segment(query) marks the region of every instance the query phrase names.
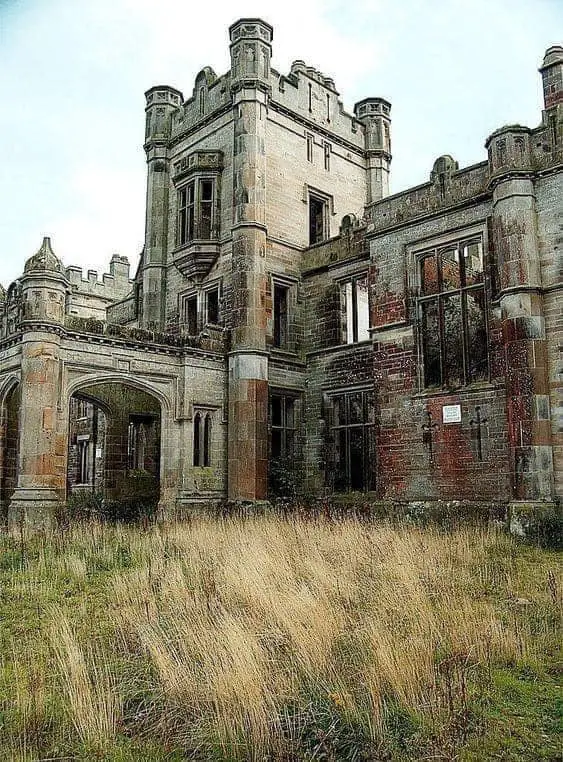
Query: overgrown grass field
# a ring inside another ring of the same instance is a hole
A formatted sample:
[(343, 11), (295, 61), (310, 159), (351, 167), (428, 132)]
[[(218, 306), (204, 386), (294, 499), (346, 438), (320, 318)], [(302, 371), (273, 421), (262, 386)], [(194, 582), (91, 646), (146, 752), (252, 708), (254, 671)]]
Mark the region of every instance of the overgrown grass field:
[(500, 532), (465, 528), (446, 533), (436, 529), (263, 517), (245, 520), (204, 520), (144, 528), (86, 523), (46, 534), (5, 534), (0, 537), (0, 757), (8, 760), (284, 760), (559, 760), (561, 748), (557, 655), (560, 638), (561, 596), (557, 555), (517, 541)]

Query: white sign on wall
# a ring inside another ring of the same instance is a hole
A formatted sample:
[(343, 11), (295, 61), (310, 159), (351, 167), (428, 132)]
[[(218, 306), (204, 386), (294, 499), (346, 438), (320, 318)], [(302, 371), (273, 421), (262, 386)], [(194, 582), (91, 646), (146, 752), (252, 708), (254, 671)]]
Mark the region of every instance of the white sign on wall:
[(443, 423), (461, 423), (461, 405), (457, 405), (444, 405), (442, 409)]

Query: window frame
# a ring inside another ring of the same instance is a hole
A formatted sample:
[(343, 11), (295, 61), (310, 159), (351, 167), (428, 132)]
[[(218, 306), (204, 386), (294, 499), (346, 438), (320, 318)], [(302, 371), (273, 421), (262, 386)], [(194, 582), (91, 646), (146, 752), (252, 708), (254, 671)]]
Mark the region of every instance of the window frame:
[[(201, 285), (198, 289), (193, 289), (180, 293), (178, 298), (179, 302), (179, 307), (178, 311), (180, 318), (180, 325), (188, 331), (188, 335), (196, 335), (207, 326), (216, 326), (221, 327), (223, 323), (222, 307), (221, 303), (222, 297), (222, 283), (220, 279), (207, 284)], [(209, 320), (209, 294), (217, 293), (217, 312), (218, 322)], [(196, 310), (194, 332), (190, 332), (190, 322), (188, 319), (188, 305), (195, 300)]]
[[(367, 270), (363, 270), (352, 274), (344, 278), (339, 279), (338, 282), (340, 305), (340, 344), (350, 345), (359, 343), (370, 340), (370, 326), (371, 320), (369, 304), (369, 279)], [(366, 284), (367, 334), (366, 338), (359, 338), (359, 315), (358, 306), (357, 283), (365, 280)], [(352, 317), (352, 339), (348, 340), (348, 324), (347, 301), (346, 296), (343, 296), (343, 290), (349, 283), (351, 287)]]
[[(334, 492), (343, 493), (355, 491), (370, 492), (376, 489), (376, 476), (377, 470), (375, 466), (376, 451), (375, 440), (376, 427), (375, 420), (375, 390), (369, 386), (362, 386), (326, 391), (324, 396), (329, 407), (328, 416), (328, 432), (333, 458), (327, 476)], [(351, 446), (352, 432), (361, 431), (361, 453), (362, 457), (361, 470), (362, 487), (353, 487), (353, 458)], [(350, 410), (352, 397), (361, 395), (362, 420), (353, 422)], [(341, 423), (337, 420), (336, 403), (338, 399), (345, 399), (345, 422)], [(338, 487), (339, 463), (344, 461), (344, 475), (345, 483), (342, 489)], [(337, 457), (340, 450), (340, 434), (344, 434), (344, 459)], [(368, 395), (372, 397), (370, 411)]]
[[(464, 230), (455, 231), (428, 241), (411, 249), (411, 255), (415, 276), (417, 345), (419, 362), (419, 387), (421, 391), (449, 390), (468, 386), (475, 383), (490, 382), (489, 331), (489, 313), (490, 289), (488, 245), (486, 228), (480, 226)], [(450, 366), (446, 345), (446, 319), (445, 306), (452, 297), (459, 297), (461, 336), (461, 377), (457, 382), (448, 371)], [(470, 331), (468, 295), (481, 293), (482, 304), (481, 309), (484, 338), (484, 356), (481, 361), (485, 367), (479, 376), (471, 372)], [(427, 379), (428, 366), (428, 358), (425, 350), (424, 305), (436, 304), (437, 308), (439, 363), (440, 381), (435, 383)], [(480, 245), (482, 276), (479, 282), (468, 284), (465, 279), (465, 258), (461, 253), (463, 248), (476, 243)], [(451, 286), (444, 278), (442, 259), (446, 251), (456, 251), (459, 270), (459, 285)], [(423, 294), (424, 288), (423, 261), (435, 257), (436, 283), (436, 292)]]
[[(297, 423), (298, 394), (292, 390), (274, 388), (270, 390), (268, 405), (269, 449), (269, 455), (271, 459), (290, 461), (294, 461), (296, 454), (296, 440), (298, 428)], [(280, 424), (274, 424), (273, 409), (273, 399), (280, 399)], [(279, 432), (280, 436), (280, 452), (274, 456), (273, 449), (273, 432)], [(288, 407), (291, 411), (291, 415), (288, 417)], [(289, 417), (291, 418), (291, 423), (287, 422)]]
[(193, 468), (209, 468), (212, 464), (211, 454), (212, 450), (213, 417), (214, 409), (204, 406), (194, 405), (193, 413), (192, 464)]
[[(198, 241), (214, 241), (218, 238), (217, 231), (218, 208), (217, 197), (218, 189), (217, 174), (199, 173), (176, 187), (176, 247), (186, 246)], [(211, 199), (204, 198), (203, 188), (208, 182), (211, 187)], [(204, 222), (206, 209), (209, 213), (208, 231), (204, 231)], [(203, 232), (208, 232), (210, 236), (204, 236)], [(192, 193), (192, 199), (190, 199), (190, 189)]]
[[(332, 205), (332, 197), (308, 186), (307, 193), (307, 210), (308, 232), (308, 246), (313, 246), (323, 242), (330, 238), (330, 217)], [(320, 239), (315, 236), (315, 240), (312, 240), (313, 221), (312, 216), (312, 203), (319, 204), (322, 211), (322, 220), (321, 224), (322, 230)]]

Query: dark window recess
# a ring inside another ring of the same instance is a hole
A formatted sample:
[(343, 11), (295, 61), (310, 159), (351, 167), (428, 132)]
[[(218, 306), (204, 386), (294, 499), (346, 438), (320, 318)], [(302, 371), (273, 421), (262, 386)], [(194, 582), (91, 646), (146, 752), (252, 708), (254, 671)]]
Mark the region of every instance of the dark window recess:
[(206, 292), (206, 322), (210, 324), (219, 324), (220, 320), (219, 309), (219, 290), (217, 289)]
[(274, 320), (274, 334), (273, 338), (275, 347), (286, 347), (288, 340), (288, 287), (274, 284), (273, 304)]
[(206, 240), (211, 238), (212, 226), (213, 196), (213, 185), (212, 181), (204, 181), (206, 180), (200, 182), (200, 232), (199, 237)]
[(324, 169), (328, 171), (330, 171), (331, 144), (325, 142), (323, 147), (324, 149)]
[(341, 321), (341, 342), (346, 343), (352, 343), (369, 340), (369, 308), (367, 275), (362, 275), (354, 278), (340, 285)]
[(294, 456), (295, 438), (295, 401), (293, 397), (282, 395), (271, 395), (270, 400), (271, 457), (278, 459), (290, 459)]
[(193, 433), (193, 465), (197, 467), (206, 467), (210, 466), (211, 460), (210, 454), (211, 442), (211, 412), (197, 411), (194, 416)]
[(147, 418), (140, 418), (136, 416), (131, 416), (128, 429), (128, 467), (132, 470), (146, 470), (147, 446), (147, 430), (152, 426), (152, 421)]
[(430, 250), (422, 254), (420, 260), (421, 295), (419, 299), (420, 341), (423, 363), (425, 387), (457, 387), (479, 380), (485, 380), (488, 376), (486, 307), (482, 243), (480, 239), (456, 242), (450, 245)]
[(307, 161), (312, 162), (313, 162), (313, 136), (311, 135), (307, 135), (306, 137), (307, 153)]
[(330, 434), (333, 456), (333, 463), (328, 464), (327, 477), (334, 490), (338, 492), (373, 490), (375, 486), (374, 402), (372, 391), (354, 391), (331, 397), (329, 406), (331, 419)]
[(309, 200), (309, 244), (312, 245), (325, 240), (326, 210), (326, 201), (310, 195)]
[(195, 239), (209, 240), (213, 238), (214, 202), (214, 180), (200, 180), (191, 182), (178, 190), (178, 196), (177, 245), (183, 245)]
[(197, 296), (195, 295), (185, 299), (185, 322), (186, 322), (189, 335), (196, 335), (198, 332), (198, 319)]

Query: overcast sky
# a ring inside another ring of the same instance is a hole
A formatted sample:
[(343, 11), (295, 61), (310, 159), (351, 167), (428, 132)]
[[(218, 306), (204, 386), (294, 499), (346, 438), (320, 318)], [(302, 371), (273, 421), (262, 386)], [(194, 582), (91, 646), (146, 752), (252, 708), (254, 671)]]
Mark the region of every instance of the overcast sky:
[(392, 193), (427, 180), (435, 157), (448, 152), (463, 166), (485, 159), (484, 142), (488, 134), (503, 124), (516, 122), (536, 127), (541, 118), (541, 82), (537, 70), (547, 46), (563, 42), (563, 1), (559, 0), (284, 0), (194, 2), (185, 0), (0, 0), (0, 137), (3, 150), (0, 177), (0, 280), (5, 286), (21, 273), (25, 260), (38, 249), (43, 235), (51, 235), (54, 250), (66, 263), (105, 272), (113, 252), (127, 255), (136, 267), (144, 236), (145, 167), (142, 146), (144, 134), (144, 91), (154, 84), (171, 84), (190, 96), (195, 75), (206, 64), (222, 75), (229, 67), (228, 26), (242, 16), (260, 16), (274, 26), (273, 67), (285, 74), (297, 57), (333, 77), (347, 110), (365, 96), (382, 96), (392, 101)]

